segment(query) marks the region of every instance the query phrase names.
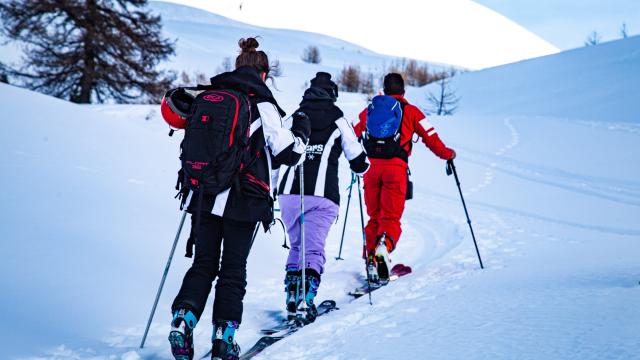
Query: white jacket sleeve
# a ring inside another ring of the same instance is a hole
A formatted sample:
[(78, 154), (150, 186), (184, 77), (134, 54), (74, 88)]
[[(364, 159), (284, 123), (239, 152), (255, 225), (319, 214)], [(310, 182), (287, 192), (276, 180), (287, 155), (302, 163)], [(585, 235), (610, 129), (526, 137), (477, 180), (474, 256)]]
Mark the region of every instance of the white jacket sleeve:
[(278, 111), (274, 105), (268, 102), (262, 102), (257, 104), (266, 144), (274, 158), (277, 164), (282, 164), (290, 166), (296, 164), (305, 150), (305, 145), (302, 139), (298, 138), (289, 130), (283, 127), (282, 120)]

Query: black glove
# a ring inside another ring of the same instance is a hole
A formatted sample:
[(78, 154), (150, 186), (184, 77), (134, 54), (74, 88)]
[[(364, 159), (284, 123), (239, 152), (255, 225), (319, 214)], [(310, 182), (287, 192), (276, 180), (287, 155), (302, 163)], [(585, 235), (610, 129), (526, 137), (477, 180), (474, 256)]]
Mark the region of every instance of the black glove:
[(291, 131), (295, 136), (301, 138), (304, 143), (306, 143), (309, 137), (311, 130), (310, 119), (303, 111), (299, 111), (293, 114), (293, 121)]

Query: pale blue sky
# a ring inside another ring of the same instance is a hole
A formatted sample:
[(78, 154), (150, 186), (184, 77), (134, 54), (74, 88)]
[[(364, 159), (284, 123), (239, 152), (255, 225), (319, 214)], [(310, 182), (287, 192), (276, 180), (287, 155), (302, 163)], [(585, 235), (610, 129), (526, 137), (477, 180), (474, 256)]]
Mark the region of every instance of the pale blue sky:
[(626, 22), (630, 35), (640, 34), (640, 0), (473, 0), (500, 13), (513, 20), (562, 49), (568, 49), (582, 46), (589, 33), (595, 30), (601, 34), (604, 41), (612, 40), (620, 37), (619, 30), (622, 23)]

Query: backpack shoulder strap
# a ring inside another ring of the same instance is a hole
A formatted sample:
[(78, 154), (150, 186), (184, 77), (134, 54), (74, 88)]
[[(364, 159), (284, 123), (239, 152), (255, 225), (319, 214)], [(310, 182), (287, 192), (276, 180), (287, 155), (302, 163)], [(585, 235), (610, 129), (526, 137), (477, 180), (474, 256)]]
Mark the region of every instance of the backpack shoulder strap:
[(212, 85), (197, 84), (195, 87), (183, 87), (183, 89), (188, 90), (196, 91), (205, 90), (212, 90), (216, 88)]

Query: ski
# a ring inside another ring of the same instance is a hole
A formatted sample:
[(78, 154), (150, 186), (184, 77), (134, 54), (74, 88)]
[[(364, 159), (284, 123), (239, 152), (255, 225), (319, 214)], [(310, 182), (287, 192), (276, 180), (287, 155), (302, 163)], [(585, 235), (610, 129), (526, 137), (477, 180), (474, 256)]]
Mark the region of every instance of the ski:
[[(257, 343), (240, 357), (240, 360), (247, 360), (257, 355), (276, 342), (294, 333), (308, 324), (301, 321), (295, 321), (295, 325), (282, 332), (277, 335), (266, 335), (259, 339)], [(334, 300), (325, 300), (317, 307), (318, 311), (318, 317), (338, 309)], [(266, 329), (268, 332), (270, 329)]]
[[(272, 335), (282, 331), (286, 331), (290, 330), (294, 328), (301, 327), (301, 320), (290, 320), (282, 319), (281, 323), (271, 328), (265, 329), (260, 330), (262, 334), (267, 335)], [(324, 300), (317, 308), (318, 316), (320, 316), (337, 309), (336, 302), (332, 300)]]
[[(255, 345), (241, 355), (239, 360), (247, 360), (257, 355), (276, 342), (294, 333), (298, 330), (307, 325), (305, 322), (299, 320), (289, 321), (283, 320), (281, 324), (269, 329), (264, 329), (260, 332), (266, 335), (258, 340)], [(317, 307), (318, 313), (317, 318), (332, 311), (339, 309), (334, 300), (325, 300)], [(210, 351), (200, 358), (205, 359), (212, 355)]]
[[(357, 288), (347, 293), (352, 296), (356, 299), (362, 296), (367, 295), (370, 291), (372, 292), (385, 286), (385, 285), (377, 283), (372, 283), (369, 291), (369, 285), (364, 285)], [(389, 280), (394, 281), (398, 279), (411, 273), (412, 271), (411, 267), (407, 266), (403, 264), (396, 264), (391, 270)]]

